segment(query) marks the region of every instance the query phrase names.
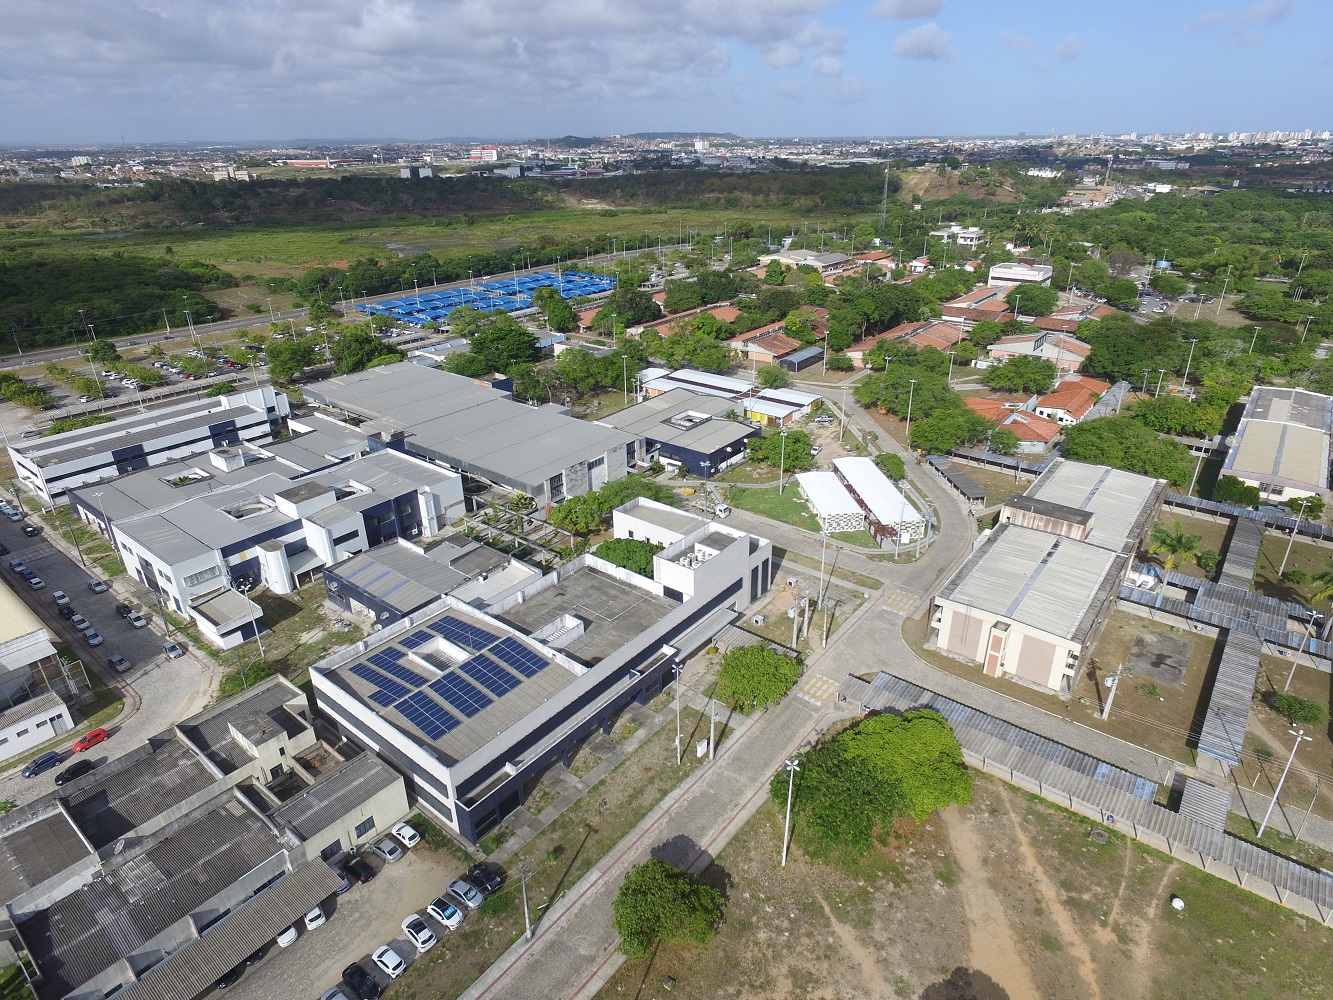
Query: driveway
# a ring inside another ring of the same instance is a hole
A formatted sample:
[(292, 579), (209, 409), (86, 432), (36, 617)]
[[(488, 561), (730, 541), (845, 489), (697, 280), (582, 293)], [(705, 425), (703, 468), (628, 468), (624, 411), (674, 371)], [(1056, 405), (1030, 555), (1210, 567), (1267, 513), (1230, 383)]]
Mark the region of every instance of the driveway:
[[(325, 905), (328, 923), (310, 932), (301, 927), (299, 940), (285, 950), (271, 944), (266, 958), (245, 972), (240, 981), (226, 993), (229, 1000), (317, 999), (327, 988), (341, 984), (341, 971), (355, 960), (371, 971), (382, 987), (389, 983), (388, 977), (372, 965), (369, 954), (381, 945), (388, 944), (407, 962), (448, 960), (458, 947), (458, 932), (449, 933), (425, 913), (425, 908), (458, 873), (458, 863), (445, 854), (434, 852), (422, 846), (407, 852), (406, 858), (392, 864), (371, 860), (380, 873), (371, 883), (357, 885)], [(414, 911), (422, 915), (441, 940), (425, 956), (419, 956), (400, 930), (403, 918)], [(468, 914), (460, 930), (479, 919), (478, 913)]]

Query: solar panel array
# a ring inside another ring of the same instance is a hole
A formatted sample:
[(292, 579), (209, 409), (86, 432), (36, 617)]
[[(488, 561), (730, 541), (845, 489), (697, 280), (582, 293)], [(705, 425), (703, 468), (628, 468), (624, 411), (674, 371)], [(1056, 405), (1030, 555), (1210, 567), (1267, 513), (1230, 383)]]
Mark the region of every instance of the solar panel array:
[(385, 692), (395, 700), (405, 697), (411, 692), (411, 688), (389, 677), (380, 671), (364, 663), (359, 663), (350, 668), (350, 672), (376, 688)]
[(431, 633), (423, 629), (415, 632), (399, 640), (399, 644), (407, 650), (413, 650), (429, 642), (432, 638)]
[(529, 274), (484, 283), (471, 287), (462, 287), (405, 296), (395, 299), (356, 307), (359, 311), (390, 316), (397, 320), (418, 325), (434, 322), (446, 322), (452, 310), (465, 306), (488, 312), (498, 309), (516, 311), (531, 308), (533, 292), (542, 287), (556, 288), (566, 299), (612, 291), (615, 286), (615, 278), (581, 272), (565, 271), (560, 273), (548, 272)]
[(461, 675), (451, 672), (430, 683), (429, 688), (438, 695), (448, 704), (456, 709), (466, 718), (471, 718), (493, 703), (493, 699)]
[(439, 738), (460, 724), (459, 719), (439, 705), (436, 701), (423, 691), (418, 691), (397, 704), (396, 709), (429, 739), (433, 740)]
[(445, 616), (427, 627), (444, 638), (459, 645), (478, 651), (482, 650), (497, 642), (500, 637), (480, 627), (472, 625), (452, 616)]
[(489, 654), (507, 665), (525, 678), (530, 678), (534, 676), (548, 665), (546, 660), (511, 637), (506, 637), (488, 650)]
[(460, 666), (461, 671), (478, 682), (492, 694), (499, 697), (520, 686), (522, 680), (504, 669), (484, 654), (478, 654)]
[(417, 689), (426, 684), (429, 678), (409, 667), (398, 662), (406, 655), (400, 650), (393, 649), (378, 652), (368, 658), (369, 663), (379, 668), (385, 673)]

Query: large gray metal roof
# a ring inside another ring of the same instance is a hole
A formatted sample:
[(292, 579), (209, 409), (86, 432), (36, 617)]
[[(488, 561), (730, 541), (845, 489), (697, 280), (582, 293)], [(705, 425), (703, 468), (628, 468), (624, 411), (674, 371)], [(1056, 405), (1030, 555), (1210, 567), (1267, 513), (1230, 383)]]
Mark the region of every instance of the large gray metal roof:
[[(735, 420), (724, 419), (723, 414), (736, 409), (735, 403), (725, 398), (701, 395), (682, 388), (675, 388), (599, 419), (598, 423), (666, 444), (709, 455), (730, 445), (739, 452), (745, 439), (757, 433), (753, 427)], [(680, 415), (697, 413), (702, 420), (679, 421)]]
[(369, 802), (378, 792), (403, 779), (373, 753), (362, 753), (338, 768), (320, 776), (319, 781), (295, 795), (274, 811), (272, 818), (277, 824), (290, 826), (304, 841), (319, 834), (342, 817), (353, 813), (359, 805)]
[(0, 904), (10, 901), (27, 890), (62, 872), (91, 853), (88, 847), (63, 811), (54, 802), (41, 803), (40, 812), (32, 819), (25, 810), (14, 826), (6, 827), (0, 834)]
[(1295, 388), (1277, 387), (1256, 387), (1252, 392), (1223, 465), (1224, 472), (1257, 481), (1322, 491), (1329, 486), (1330, 430), (1333, 426), (1333, 397)]
[(1025, 496), (1091, 512), (1093, 516), (1092, 528), (1085, 540), (1089, 544), (1117, 552), (1133, 553), (1148, 520), (1154, 513), (1165, 490), (1164, 481), (1106, 467), (1059, 459), (1051, 465), (1026, 492)]

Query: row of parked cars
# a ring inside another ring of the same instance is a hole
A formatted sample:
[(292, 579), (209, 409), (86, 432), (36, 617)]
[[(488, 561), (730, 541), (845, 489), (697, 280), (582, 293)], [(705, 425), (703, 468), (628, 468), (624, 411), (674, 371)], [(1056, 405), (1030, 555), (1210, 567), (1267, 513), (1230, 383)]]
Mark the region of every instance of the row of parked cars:
[[(443, 894), (432, 900), (425, 908), (425, 915), (415, 912), (406, 916), (401, 923), (401, 930), (418, 955), (424, 954), (437, 944), (441, 935), (461, 926), (467, 912), (480, 909), (489, 894), (498, 891), (504, 882), (502, 876), (491, 867), (479, 864), (469, 869), (465, 877), (450, 881)], [(369, 971), (357, 961), (343, 969), (341, 986), (328, 989), (320, 1000), (378, 1000), (382, 989)], [(389, 864), (401, 860), (405, 851), (420, 842), (420, 835), (405, 822), (392, 827), (389, 836), (382, 837), (371, 844), (371, 851)], [(402, 975), (409, 965), (390, 943), (375, 949), (370, 956), (372, 964), (392, 980)], [(374, 877), (374, 870), (363, 858), (353, 858), (345, 868), (345, 877), (367, 882)]]
[[(64, 758), (59, 750), (50, 750), (36, 757), (27, 764), (21, 773), (23, 778), (32, 778), (62, 763)], [(56, 786), (62, 786), (90, 772), (98, 765), (90, 758), (83, 758), (76, 761), (67, 768), (56, 775), (55, 782)], [(82, 753), (103, 742), (111, 736), (105, 728), (99, 727), (89, 731), (71, 746), (74, 754)]]

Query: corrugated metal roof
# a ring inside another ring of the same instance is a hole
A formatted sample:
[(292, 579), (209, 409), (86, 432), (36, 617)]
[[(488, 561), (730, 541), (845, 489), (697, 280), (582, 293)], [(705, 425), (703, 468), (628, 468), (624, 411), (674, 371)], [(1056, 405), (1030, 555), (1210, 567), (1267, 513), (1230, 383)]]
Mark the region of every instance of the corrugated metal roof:
[(918, 521), (922, 516), (907, 499), (877, 467), (871, 459), (866, 457), (842, 457), (834, 460), (832, 464), (847, 484), (858, 495), (872, 517), (879, 522), (886, 525)]
[(1259, 667), (1260, 643), (1254, 635), (1232, 629), (1226, 637), (1226, 643), (1218, 666), (1198, 743), (1199, 751), (1232, 766), (1238, 765)]
[(1116, 469), (1064, 460), (1055, 463), (1027, 490), (1026, 495), (1091, 512), (1094, 516), (1091, 531), (1084, 541), (1116, 552), (1136, 547), (1138, 541), (1136, 525), (1164, 489), (1162, 481)]
[(340, 877), (324, 861), (313, 861), (302, 866), (280, 880), (139, 979), (115, 994), (116, 1000), (190, 1000), (209, 988), (224, 974), (236, 966), (315, 906), (331, 896), (341, 885)]
[(368, 801), (377, 793), (403, 779), (373, 754), (364, 752), (330, 773), (321, 776), (320, 780), (283, 803), (273, 814), (274, 822), (291, 826), (303, 839), (307, 840), (323, 831), (339, 818), (352, 812), (355, 806)]
[(1219, 577), (1220, 583), (1246, 591), (1250, 589), (1262, 542), (1263, 527), (1253, 521), (1237, 517), (1233, 523)]
[(801, 489), (821, 519), (838, 516), (863, 514), (861, 509), (842, 483), (832, 471), (822, 471), (801, 473), (796, 476)]
[(1179, 808), (1181, 814), (1218, 831), (1224, 831), (1230, 804), (1230, 794), (1228, 789), (1220, 787), (1193, 777), (1186, 777)]

